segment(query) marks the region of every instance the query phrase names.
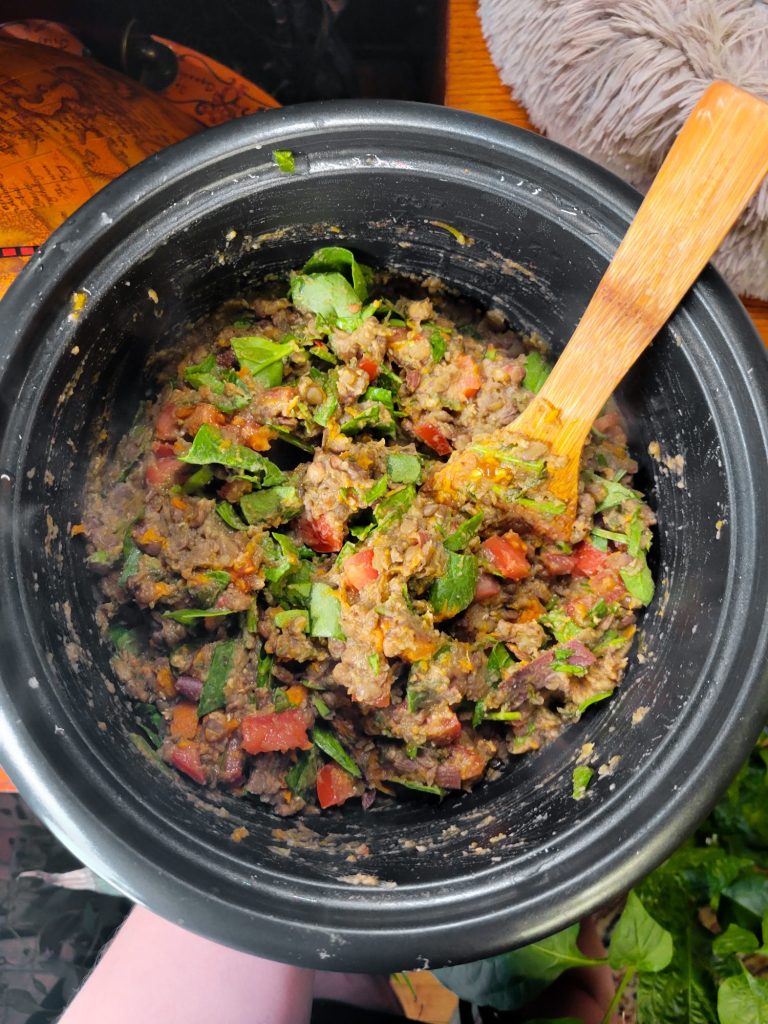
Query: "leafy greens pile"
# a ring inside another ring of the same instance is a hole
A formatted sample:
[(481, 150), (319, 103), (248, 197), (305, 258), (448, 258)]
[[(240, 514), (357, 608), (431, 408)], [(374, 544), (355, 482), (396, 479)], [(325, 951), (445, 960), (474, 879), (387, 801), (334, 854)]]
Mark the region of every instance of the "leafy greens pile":
[[(693, 837), (631, 892), (609, 939), (607, 962), (616, 971), (623, 971), (616, 995), (603, 1020), (609, 1022), (629, 982), (636, 982), (637, 1024), (766, 1024), (768, 1020), (768, 730), (764, 730), (756, 747), (723, 798)], [(440, 981), (467, 1001), (501, 1010), (519, 1010), (531, 1001), (568, 968), (597, 966), (606, 962), (585, 957), (576, 945), (578, 923), (551, 937), (491, 959), (435, 972)], [(576, 1018), (566, 1018), (557, 1024), (580, 1024)]]

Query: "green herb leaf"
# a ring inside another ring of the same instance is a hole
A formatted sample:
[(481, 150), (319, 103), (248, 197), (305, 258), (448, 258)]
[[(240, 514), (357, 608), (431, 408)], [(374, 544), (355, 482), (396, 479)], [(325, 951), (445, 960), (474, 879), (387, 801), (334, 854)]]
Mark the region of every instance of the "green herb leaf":
[(436, 327), (429, 332), (429, 339), (432, 355), (433, 362), (438, 363), (443, 359), (447, 350), (448, 343), (444, 331)]
[(613, 694), (613, 690), (604, 691), (596, 693), (587, 698), (579, 704), (578, 709), (579, 715), (583, 714), (585, 710), (594, 704), (609, 698)]
[(472, 728), (478, 728), (484, 719), (485, 713), (485, 706), (483, 700), (478, 700), (474, 706), (471, 722)]
[(514, 659), (504, 644), (500, 642), (495, 644), (490, 653), (488, 658), (486, 672), (486, 677), (489, 683), (492, 687), (496, 687), (500, 681), (506, 669), (514, 663)]
[(581, 765), (573, 768), (573, 790), (572, 795), (574, 800), (579, 800), (585, 797), (589, 785), (594, 774), (594, 770), (590, 767), (585, 765)]
[(479, 1005), (490, 1006), (500, 1010), (514, 1010), (523, 1007), (542, 992), (566, 970), (575, 967), (595, 966), (605, 962), (584, 956), (576, 945), (580, 927), (578, 923), (565, 930), (540, 941), (490, 959), (459, 966), (439, 969), (434, 972), (439, 981), (466, 1001)]
[(653, 578), (644, 556), (639, 561), (639, 569), (620, 569), (620, 575), (629, 593), (644, 605), (650, 604), (653, 598), (655, 590)]
[(378, 653), (373, 653), (367, 657), (368, 664), (374, 674), (378, 674), (380, 670), (380, 658)]
[(278, 519), (281, 523), (293, 518), (301, 512), (302, 506), (296, 487), (289, 485), (280, 485), (243, 495), (240, 501), (240, 507), (244, 517), (250, 525), (269, 519)]
[(449, 551), (445, 574), (433, 582), (429, 595), (429, 600), (435, 612), (441, 619), (453, 617), (469, 606), (474, 598), (478, 575), (478, 560), (474, 555), (459, 554)]
[(546, 468), (545, 460), (536, 460), (526, 459), (519, 455), (517, 446), (500, 445), (474, 444), (469, 447), (469, 450), (504, 465), (510, 465), (524, 470), (538, 477), (542, 476)]
[(500, 711), (487, 713), (484, 715), (486, 721), (513, 721), (520, 720), (522, 716), (520, 712), (508, 711)]
[(233, 614), (232, 610), (225, 608), (217, 608), (200, 609), (187, 608), (164, 612), (161, 618), (175, 621), (185, 626), (191, 626), (198, 620), (206, 618), (215, 618), (227, 616)]
[(719, 957), (724, 958), (734, 954), (751, 954), (759, 948), (759, 941), (753, 932), (731, 922), (726, 930), (715, 938), (712, 944), (713, 952)]
[(303, 631), (306, 632), (308, 625), (308, 616), (306, 611), (301, 609), (293, 609), (289, 610), (283, 610), (275, 614), (274, 619), (275, 626), (279, 629), (283, 629), (292, 622), (300, 619), (304, 621)]
[(94, 551), (87, 556), (87, 561), (88, 565), (94, 567), (109, 567), (117, 560), (117, 556), (114, 556), (104, 549), (99, 549)]
[(162, 773), (170, 778), (175, 778), (176, 774), (161, 758), (157, 751), (153, 749), (144, 737), (136, 733), (131, 733), (127, 736), (139, 752), (150, 760)]
[(412, 504), (416, 497), (416, 490), (413, 484), (409, 484), (389, 494), (379, 502), (374, 511), (377, 524), (380, 529), (388, 529), (403, 517)]
[(291, 174), (295, 173), (295, 160), (293, 152), (289, 150), (274, 150), (272, 154), (274, 162), (281, 172)]
[(215, 511), (220, 517), (230, 528), (240, 531), (248, 529), (247, 524), (240, 518), (232, 505), (226, 501), (222, 501), (216, 505)]
[(386, 417), (382, 420), (382, 409), (384, 408), (380, 403), (376, 403), (356, 414), (351, 416), (343, 422), (340, 428), (341, 432), (348, 436), (352, 436), (369, 427), (373, 428), (389, 427), (389, 421)]
[(458, 553), (464, 550), (469, 542), (475, 535), (480, 527), (484, 518), (483, 513), (477, 513), (466, 521), (444, 539), (443, 544), (450, 551)]
[(623, 911), (611, 936), (609, 955), (610, 966), (616, 970), (631, 968), (644, 973), (661, 971), (669, 965), (673, 955), (673, 943), (671, 934), (655, 921), (647, 911), (634, 891), (630, 891)]
[(345, 639), (340, 625), (341, 607), (338, 595), (328, 584), (318, 582), (312, 584), (310, 596), (310, 635), (314, 637), (329, 637)]
[(210, 466), (206, 465), (192, 473), (187, 479), (182, 486), (183, 493), (188, 494), (192, 494), (204, 488), (213, 478), (213, 472)]
[(348, 772), (356, 778), (361, 778), (362, 774), (360, 768), (344, 748), (334, 733), (324, 727), (316, 725), (312, 731), (312, 739), (316, 746)]
[(271, 686), (272, 674), (272, 669), (274, 661), (274, 656), (267, 653), (262, 645), (259, 651), (257, 663), (257, 686), (260, 688), (268, 688)]
[(275, 423), (269, 422), (264, 425), (277, 435), (278, 439), (307, 453), (313, 453), (315, 449), (313, 446), (306, 442), (290, 431)]
[(350, 331), (361, 325), (364, 320), (373, 313), (375, 306), (362, 307), (363, 300), (357, 295), (353, 287), (340, 272), (327, 273), (299, 274), (292, 278), (290, 294), (293, 304), (302, 311), (312, 313), (344, 331)]
[(366, 504), (371, 505), (386, 494), (388, 487), (388, 481), (386, 475), (377, 481), (364, 493), (364, 497)]
[(314, 787), (316, 779), (317, 765), (317, 751), (313, 748), (299, 754), (297, 761), (288, 772), (285, 779), (287, 788), (295, 795), (302, 796)]
[(333, 718), (333, 713), (323, 699), (318, 694), (313, 694), (311, 697), (311, 701), (317, 712), (322, 718), (327, 720)]
[(343, 273), (349, 268), (353, 288), (360, 302), (365, 302), (368, 295), (368, 288), (373, 276), (373, 272), (368, 266), (358, 263), (353, 253), (347, 248), (333, 246), (317, 249), (307, 261), (302, 269), (303, 273), (314, 273), (332, 271)]
[(558, 643), (564, 644), (575, 637), (581, 632), (581, 628), (568, 616), (562, 608), (557, 606), (552, 608), (545, 614), (539, 617), (538, 621), (549, 630), (555, 637)]
[(628, 538), (626, 535), (596, 527), (592, 532), (591, 539), (594, 544), (594, 537), (603, 538), (612, 541), (618, 544), (627, 545), (628, 543)]
[(350, 534), (358, 541), (362, 541), (376, 528), (377, 524), (373, 521), (368, 523), (360, 524), (350, 527)]
[(406, 453), (393, 453), (387, 456), (387, 473), (392, 483), (417, 484), (421, 481), (422, 469), (422, 463), (418, 455)]
[(626, 501), (643, 498), (640, 493), (625, 486), (618, 481), (605, 478), (593, 473), (591, 477), (593, 481), (603, 485), (606, 491), (606, 496), (596, 508), (596, 512), (601, 512), (607, 509), (621, 504)]
[(525, 375), (523, 381), (523, 387), (534, 393), (538, 393), (543, 386), (552, 369), (538, 350), (532, 350), (525, 356)]
[(565, 512), (567, 506), (565, 502), (558, 500), (544, 500), (540, 501), (522, 497), (518, 497), (513, 500), (517, 504), (530, 509), (548, 518), (554, 517), (560, 515)]
[(411, 790), (423, 793), (442, 797), (447, 795), (447, 790), (439, 786), (425, 784), (401, 777), (387, 779), (388, 782), (395, 783)]
[(240, 366), (248, 370), (254, 378), (267, 387), (272, 387), (282, 383), (284, 359), (298, 348), (293, 340), (280, 343), (261, 336), (251, 335), (232, 338), (230, 343)]
[(123, 656), (137, 656), (140, 652), (140, 645), (137, 631), (121, 625), (116, 624), (109, 627), (108, 633), (111, 641), (115, 648), (118, 655)]
[(123, 564), (121, 573), (118, 579), (119, 586), (125, 586), (129, 579), (133, 576), (137, 574), (139, 570), (142, 553), (134, 541), (130, 531), (127, 531), (124, 537), (122, 550)]
[(728, 978), (718, 988), (717, 1009), (720, 1024), (768, 1024), (768, 983), (765, 979), (752, 976), (745, 968), (741, 974)]
[(554, 649), (554, 659), (552, 665), (554, 671), (577, 676), (584, 676), (587, 672), (587, 668), (583, 666), (575, 664), (571, 664), (570, 659), (575, 653), (572, 649), (566, 646), (561, 646)]
[(198, 704), (198, 716), (201, 717), (225, 705), (225, 689), (233, 666), (236, 644), (235, 640), (229, 640), (218, 644), (213, 653), (208, 672)]
[(197, 465), (217, 464), (246, 471), (255, 476), (263, 487), (273, 486), (284, 482), (286, 475), (272, 462), (253, 450), (244, 446), (226, 442), (219, 431), (209, 424), (204, 424), (198, 431), (188, 452), (180, 457), (181, 461)]

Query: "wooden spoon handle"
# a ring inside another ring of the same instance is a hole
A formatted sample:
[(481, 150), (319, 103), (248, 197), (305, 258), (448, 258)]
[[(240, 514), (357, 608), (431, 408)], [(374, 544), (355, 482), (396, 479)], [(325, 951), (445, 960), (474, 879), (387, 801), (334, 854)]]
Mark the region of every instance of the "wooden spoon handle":
[(515, 431), (550, 442), (558, 453), (578, 455), (589, 429), (612, 392), (673, 311), (748, 202), (768, 170), (768, 104), (727, 83), (718, 82), (709, 87), (682, 128), (570, 340), (542, 390), (514, 425)]

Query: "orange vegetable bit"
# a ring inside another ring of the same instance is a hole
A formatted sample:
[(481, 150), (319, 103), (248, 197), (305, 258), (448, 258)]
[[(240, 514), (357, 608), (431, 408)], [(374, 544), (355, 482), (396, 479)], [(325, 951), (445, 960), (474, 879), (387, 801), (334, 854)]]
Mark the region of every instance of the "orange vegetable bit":
[(191, 703), (184, 702), (177, 705), (173, 708), (170, 731), (173, 738), (178, 739), (190, 740), (194, 739), (197, 733), (199, 721), (197, 711), (197, 707)]
[(298, 683), (289, 687), (286, 691), (286, 696), (291, 705), (297, 706), (303, 703), (306, 699), (307, 693), (307, 689)]

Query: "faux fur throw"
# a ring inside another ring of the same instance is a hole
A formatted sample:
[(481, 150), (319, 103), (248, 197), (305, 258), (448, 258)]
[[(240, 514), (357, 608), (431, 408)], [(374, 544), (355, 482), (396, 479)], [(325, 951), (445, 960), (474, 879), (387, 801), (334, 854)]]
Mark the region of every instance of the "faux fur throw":
[[(551, 138), (578, 151), (618, 173), (639, 188), (646, 189), (688, 113), (712, 80), (727, 80), (768, 101), (768, 2), (764, 0), (480, 0), (480, 13), (486, 40), (502, 78), (527, 110), (533, 123)], [(736, 291), (768, 300), (768, 181), (764, 184), (723, 244), (714, 262)]]

